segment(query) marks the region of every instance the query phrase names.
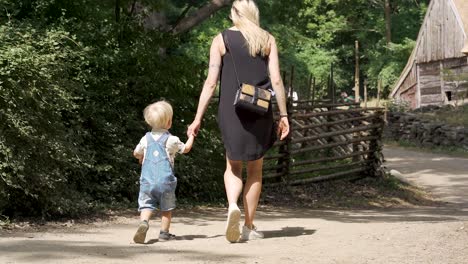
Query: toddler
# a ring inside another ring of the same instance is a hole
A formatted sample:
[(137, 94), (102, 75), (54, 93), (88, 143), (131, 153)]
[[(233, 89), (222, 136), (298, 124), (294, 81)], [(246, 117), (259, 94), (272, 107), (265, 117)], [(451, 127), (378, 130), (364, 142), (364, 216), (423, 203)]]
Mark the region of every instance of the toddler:
[(147, 133), (140, 141), (133, 153), (142, 165), (140, 181), (139, 199), (138, 199), (141, 223), (139, 225), (133, 239), (135, 243), (144, 243), (149, 226), (148, 222), (154, 210), (156, 210), (158, 205), (161, 212), (161, 229), (159, 235), (159, 241), (165, 241), (176, 238), (169, 231), (172, 215), (172, 211), (176, 206), (176, 202), (175, 191), (177, 183), (177, 179), (174, 175), (174, 158), (177, 153), (181, 154), (187, 153), (191, 150), (194, 140), (194, 134), (190, 135), (186, 143), (181, 142), (178, 137), (171, 135), (168, 130), (172, 124), (173, 110), (170, 104), (164, 101), (160, 101), (147, 106), (144, 110), (144, 116), (146, 123), (151, 126), (152, 131)]

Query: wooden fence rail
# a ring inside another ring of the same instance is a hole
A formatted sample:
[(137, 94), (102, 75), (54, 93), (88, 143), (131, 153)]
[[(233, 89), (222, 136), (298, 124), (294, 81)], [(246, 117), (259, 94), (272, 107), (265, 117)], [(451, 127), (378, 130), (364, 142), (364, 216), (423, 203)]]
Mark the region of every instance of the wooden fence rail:
[(378, 174), (381, 165), (382, 133), (384, 125), (384, 108), (360, 108), (359, 103), (329, 103), (321, 101), (308, 100), (292, 102), (288, 99), (288, 107), (290, 127), (290, 135), (286, 140), (276, 142), (272, 151), (265, 157), (264, 176), (265, 184), (288, 184), (292, 185), (312, 182), (329, 180), (351, 176), (374, 176)]

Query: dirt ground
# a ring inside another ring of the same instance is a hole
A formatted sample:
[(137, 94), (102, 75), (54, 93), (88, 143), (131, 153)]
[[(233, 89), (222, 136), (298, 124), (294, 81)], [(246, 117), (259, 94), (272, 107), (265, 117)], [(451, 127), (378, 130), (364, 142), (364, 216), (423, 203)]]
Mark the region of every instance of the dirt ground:
[(444, 202), (434, 206), (424, 206), (400, 209), (352, 210), (322, 210), (302, 208), (275, 207), (260, 207), (256, 223), (265, 234), (265, 239), (234, 244), (230, 244), (223, 238), (226, 210), (218, 208), (200, 208), (176, 212), (171, 230), (179, 236), (176, 241), (160, 242), (155, 239), (160, 225), (154, 220), (148, 235), (148, 243), (144, 245), (133, 244), (131, 240), (138, 220), (137, 214), (120, 215), (107, 219), (99, 219), (89, 224), (80, 224), (71, 222), (37, 228), (19, 227), (12, 230), (0, 230), (0, 263), (162, 263), (166, 262), (179, 263), (403, 263), (468, 263), (468, 159), (422, 153), (393, 147), (385, 149), (386, 166), (405, 180), (427, 189), (436, 197)]

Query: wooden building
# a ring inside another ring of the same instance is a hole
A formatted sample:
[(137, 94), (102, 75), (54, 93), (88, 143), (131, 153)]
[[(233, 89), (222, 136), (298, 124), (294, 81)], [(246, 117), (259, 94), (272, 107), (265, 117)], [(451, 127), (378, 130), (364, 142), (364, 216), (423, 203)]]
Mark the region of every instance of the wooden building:
[(468, 0), (432, 0), (429, 6), (417, 39), (415, 47), (405, 67), (390, 96), (394, 99), (408, 102), (412, 109), (427, 105), (439, 105), (451, 103), (467, 92), (468, 84), (462, 76), (468, 76)]

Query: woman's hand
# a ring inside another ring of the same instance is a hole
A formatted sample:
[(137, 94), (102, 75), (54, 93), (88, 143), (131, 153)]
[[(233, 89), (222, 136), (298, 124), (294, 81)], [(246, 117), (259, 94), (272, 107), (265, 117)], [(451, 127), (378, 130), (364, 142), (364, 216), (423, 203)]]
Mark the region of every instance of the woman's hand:
[(194, 120), (190, 126), (188, 128), (187, 132), (187, 136), (189, 137), (193, 135), (193, 136), (197, 136), (198, 133), (200, 128), (201, 122), (197, 120)]
[(280, 141), (281, 140), (285, 139), (288, 135), (289, 133), (289, 122), (287, 117), (281, 117), (278, 125), (278, 129), (277, 133), (280, 137)]

